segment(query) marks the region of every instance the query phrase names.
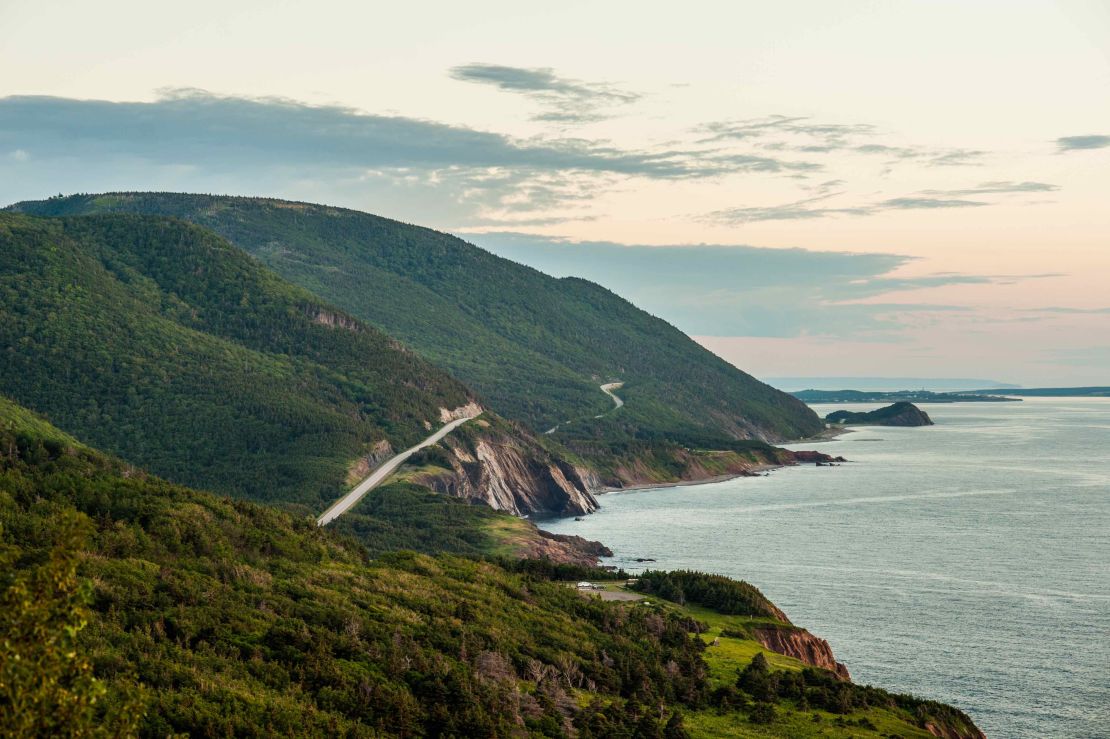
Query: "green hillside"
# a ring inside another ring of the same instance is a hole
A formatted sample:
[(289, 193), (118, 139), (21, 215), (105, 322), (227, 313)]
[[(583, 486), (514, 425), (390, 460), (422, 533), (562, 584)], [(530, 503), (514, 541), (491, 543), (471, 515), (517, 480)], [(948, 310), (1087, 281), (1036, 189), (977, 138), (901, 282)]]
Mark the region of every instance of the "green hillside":
[[(670, 440), (689, 445), (709, 445), (726, 438), (788, 439), (810, 435), (823, 428), (819, 420), (803, 403), (748, 376), (695, 343), (671, 325), (644, 312), (599, 285), (575, 278), (557, 279), (493, 255), (452, 236), (356, 211), (275, 200), (172, 194), (110, 194), (59, 198), (14, 206), (18, 210), (47, 216), (127, 211), (177, 216), (215, 230), (286, 278), (406, 342), (482, 394), (496, 411), (543, 431), (561, 423), (556, 436), (587, 453), (598, 451), (588, 441)], [(595, 420), (612, 408), (612, 401), (597, 389), (600, 382), (623, 381), (624, 409)]]
[[(753, 587), (716, 578), (699, 587), (697, 573), (681, 573), (681, 589), (664, 596), (690, 600), (690, 605), (615, 603), (585, 597), (549, 577), (560, 574), (550, 563), (497, 564), (456, 557), (395, 553), (372, 560), (357, 542), (273, 508), (206, 494), (164, 482), (79, 444), (0, 397), (0, 734), (18, 736), (415, 736), (688, 737), (736, 736), (927, 737), (930, 723), (950, 737), (975, 736), (970, 720), (951, 707), (837, 681), (830, 674), (763, 650), (750, 636), (752, 625), (790, 629)], [(729, 616), (707, 609), (704, 603), (724, 597)]]
[(439, 408), (455, 408), (471, 400), (467, 388), (381, 332), (362, 324), (274, 274), (213, 233), (177, 220), (129, 214), (49, 220), (0, 212), (0, 390), (87, 442), (177, 482), (262, 500), (306, 503), (314, 508), (338, 495), (351, 462), (383, 438), (400, 449), (426, 435), (426, 424), (439, 425)]

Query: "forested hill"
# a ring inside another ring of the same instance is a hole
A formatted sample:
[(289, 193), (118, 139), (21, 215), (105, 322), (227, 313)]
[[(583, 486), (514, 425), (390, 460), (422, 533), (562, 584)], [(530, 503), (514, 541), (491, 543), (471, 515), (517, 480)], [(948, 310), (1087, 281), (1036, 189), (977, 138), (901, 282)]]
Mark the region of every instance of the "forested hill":
[[(5, 736), (160, 737), (170, 736), (519, 737), (887, 737), (982, 737), (967, 717), (951, 707), (853, 684), (763, 648), (754, 640), (756, 628), (791, 629), (752, 586), (713, 577), (707, 590), (693, 573), (678, 573), (697, 614), (676, 604), (605, 603), (549, 579), (560, 572), (548, 562), (496, 563), (397, 552), (371, 560), (355, 541), (271, 507), (223, 498), (170, 484), (84, 446), (0, 396), (0, 734)], [(684, 598), (664, 573), (655, 573), (661, 597)], [(726, 615), (709, 610), (717, 601)]]
[[(686, 440), (693, 445), (713, 444), (713, 439), (755, 438), (777, 440), (807, 436), (823, 428), (817, 416), (800, 401), (758, 381), (709, 352), (664, 321), (650, 315), (598, 285), (576, 278), (557, 279), (491, 254), (450, 235), (351, 210), (267, 199), (152, 193), (77, 196), (17, 204), (15, 210), (42, 215), (132, 212), (178, 216), (213, 229), (285, 277), (408, 343), (482, 394), (498, 412), (542, 430), (561, 424), (558, 434), (585, 438)], [(595, 422), (613, 403), (598, 388), (599, 383), (623, 380), (624, 409)]]
[(78, 218), (45, 219), (0, 212), (0, 390), (85, 441), (178, 482), (263, 500), (303, 502), (315, 508), (339, 494), (350, 463), (384, 440), (401, 449), (426, 435), (428, 426), (440, 424), (440, 408), (454, 409), (473, 399), (462, 384), (383, 333), (360, 322), (283, 279), (213, 233), (180, 220), (124, 214)]

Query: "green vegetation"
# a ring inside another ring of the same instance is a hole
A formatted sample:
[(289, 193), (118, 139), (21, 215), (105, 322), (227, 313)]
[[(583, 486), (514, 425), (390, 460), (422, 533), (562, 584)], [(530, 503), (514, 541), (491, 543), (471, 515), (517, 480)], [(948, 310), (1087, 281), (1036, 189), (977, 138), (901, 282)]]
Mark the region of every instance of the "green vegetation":
[[(78, 646), (78, 637), (88, 623), (90, 582), (77, 578), (78, 550), (84, 539), (83, 520), (63, 512), (50, 522), (56, 542), (52, 549), (35, 552), (37, 556), (23, 557), (24, 551), (0, 541), (0, 735), (24, 737), (116, 737), (135, 733), (143, 694), (137, 686), (113, 685), (111, 690), (93, 674), (93, 665)], [(43, 436), (37, 449), (21, 448), (19, 453), (61, 449), (52, 436)], [(8, 437), (10, 455), (16, 451), (14, 437)], [(104, 706), (115, 705), (114, 710), (107, 711)]]
[[(594, 459), (609, 457), (607, 443), (652, 445), (664, 455), (701, 437), (711, 449), (729, 438), (783, 439), (808, 436), (822, 429), (819, 420), (803, 403), (760, 382), (704, 349), (669, 324), (644, 312), (600, 286), (577, 278), (557, 279), (496, 256), (449, 235), (350, 210), (274, 200), (157, 193), (122, 193), (76, 196), (14, 206), (18, 210), (47, 216), (128, 211), (181, 217), (217, 231), (283, 276), (406, 342), (480, 392), (497, 412), (543, 431), (570, 420), (555, 434), (578, 453)], [(605, 381), (623, 381), (624, 408), (611, 414), (612, 402), (597, 387)]]
[(472, 397), (460, 383), (375, 329), (366, 326), (265, 269), (249, 256), (206, 230), (178, 221), (155, 217), (120, 215), (50, 220), (0, 212), (0, 390), (87, 441), (175, 481), (260, 500), (300, 502), (316, 508), (339, 495), (350, 463), (382, 438), (401, 449), (426, 435), (425, 423), (439, 424), (439, 408), (461, 406)]
[(401, 549), (423, 552), (440, 552), (479, 557), (498, 553), (508, 538), (498, 530), (498, 526), (508, 526), (518, 530), (521, 536), (533, 536), (534, 527), (526, 521), (497, 512), (487, 506), (431, 492), (425, 488), (405, 482), (394, 482), (377, 488), (350, 511), (334, 521), (329, 528), (339, 533), (353, 536), (374, 555)]
[(835, 424), (854, 425), (901, 426), (923, 426), (934, 425), (928, 415), (911, 403), (905, 402), (898, 402), (891, 405), (867, 412), (857, 412), (842, 410), (830, 413), (824, 418), (827, 422)]
[[(565, 586), (472, 560), (398, 553), (371, 560), (355, 542), (269, 507), (221, 498), (165, 483), (83, 447), (63, 444), (25, 427), (0, 402), (0, 539), (6, 559), (18, 564), (0, 580), (5, 601), (19, 598), (26, 571), (45, 560), (78, 561), (83, 587), (93, 584), (87, 627), (79, 633), (77, 648), (103, 688), (98, 710), (106, 716), (141, 716), (140, 733), (150, 737), (185, 731), (194, 736), (265, 734), (305, 735), (488, 736), (521, 733), (562, 736), (575, 727), (582, 736), (608, 736), (640, 727), (662, 729), (673, 711), (659, 715), (654, 707), (688, 704), (703, 698), (702, 643), (688, 635), (694, 624), (685, 618), (615, 608), (580, 597)], [(67, 535), (73, 519), (89, 532), (85, 544), (74, 544)], [(25, 629), (32, 647), (50, 639), (39, 630)], [(136, 682), (144, 686), (138, 711), (133, 707)]]
[[(82, 446), (26, 411), (0, 398), (0, 556), (0, 594), (3, 649), (33, 656), (56, 681), (42, 683), (12, 675), (10, 659), (0, 669), (0, 725), (24, 736), (51, 736), (62, 718), (72, 735), (161, 736), (185, 732), (194, 737), (239, 735), (656, 737), (763, 736), (925, 736), (924, 721), (969, 728), (971, 723), (954, 709), (868, 688), (847, 687), (780, 654), (749, 665), (764, 650), (740, 634), (745, 619), (691, 606), (609, 603), (582, 596), (553, 577), (603, 579), (605, 573), (544, 563), (493, 562), (399, 551), (372, 559), (356, 541), (279, 510), (178, 487)], [(726, 580), (674, 573), (694, 593), (696, 579), (726, 593)], [(759, 591), (736, 583), (737, 592)]]
[(787, 617), (755, 587), (743, 581), (737, 581), (721, 576), (686, 570), (669, 572), (648, 570), (638, 577), (635, 587), (636, 591), (657, 596), (682, 605), (689, 604), (702, 606), (727, 615), (743, 615), (761, 618), (769, 618), (789, 624)]

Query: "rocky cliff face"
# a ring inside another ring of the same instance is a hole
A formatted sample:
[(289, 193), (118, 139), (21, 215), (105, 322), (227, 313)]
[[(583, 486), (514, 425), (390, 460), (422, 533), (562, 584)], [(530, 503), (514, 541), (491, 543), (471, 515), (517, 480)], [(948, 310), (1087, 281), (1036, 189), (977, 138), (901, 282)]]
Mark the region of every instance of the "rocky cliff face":
[(440, 444), (441, 453), (434, 461), (438, 464), (446, 463), (449, 467), (420, 472), (412, 480), (444, 494), (481, 501), (493, 508), (521, 515), (581, 515), (597, 510), (598, 504), (589, 491), (593, 480), (592, 475), (551, 454), (526, 431), (495, 417), (491, 421), (484, 417), (463, 425)]
[(595, 567), (599, 565), (599, 557), (609, 557), (613, 554), (610, 549), (599, 542), (585, 539), (579, 536), (555, 534), (535, 528), (537, 535), (517, 544), (517, 555), (523, 558), (540, 559), (547, 559), (553, 562)]
[(923, 728), (931, 735), (945, 739), (986, 739), (986, 735), (976, 727), (972, 726), (964, 726), (958, 727), (946, 724), (940, 724), (929, 721), (924, 723)]
[(779, 628), (761, 628), (754, 630), (754, 636), (764, 647), (772, 651), (795, 658), (810, 665), (831, 671), (843, 680), (851, 680), (850, 675), (846, 666), (835, 659), (831, 648), (827, 641), (818, 637), (803, 629)]

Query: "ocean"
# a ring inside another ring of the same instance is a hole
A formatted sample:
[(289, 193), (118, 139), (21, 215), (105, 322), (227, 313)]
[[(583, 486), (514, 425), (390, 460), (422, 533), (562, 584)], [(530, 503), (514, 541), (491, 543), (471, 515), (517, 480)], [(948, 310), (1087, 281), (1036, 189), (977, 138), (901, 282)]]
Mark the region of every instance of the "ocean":
[[(704, 570), (743, 579), (757, 586), (797, 624), (828, 640), (857, 682), (944, 701), (965, 710), (990, 737), (1110, 737), (1110, 399), (1065, 399), (921, 406), (938, 425), (919, 428), (862, 427), (829, 442), (787, 445), (794, 449), (816, 449), (851, 460), (840, 467), (794, 467), (772, 471), (768, 477), (741, 478), (709, 484), (618, 492), (601, 496), (601, 510), (581, 521), (563, 520), (540, 522), (545, 529), (601, 540), (616, 552), (607, 563), (633, 570), (644, 567), (634, 558), (654, 558), (651, 568)], [(877, 404), (814, 405), (821, 416), (835, 409), (872, 410)]]

